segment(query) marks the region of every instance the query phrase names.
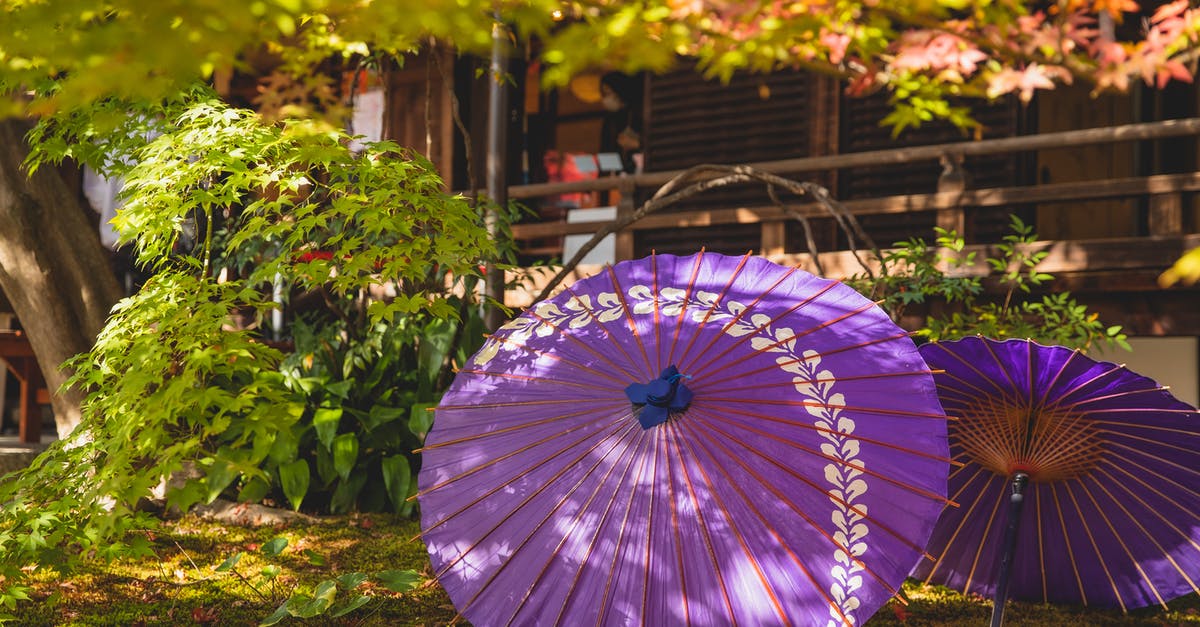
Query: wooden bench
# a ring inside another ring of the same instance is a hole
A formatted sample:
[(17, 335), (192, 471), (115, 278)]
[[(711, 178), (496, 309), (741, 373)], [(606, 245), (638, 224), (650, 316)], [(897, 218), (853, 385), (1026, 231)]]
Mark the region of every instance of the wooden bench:
[(19, 382), (20, 387), (19, 404), (19, 438), (22, 443), (35, 444), (40, 443), (42, 426), (40, 405), (49, 403), (49, 393), (32, 349), (25, 334), (20, 331), (0, 331), (0, 358)]

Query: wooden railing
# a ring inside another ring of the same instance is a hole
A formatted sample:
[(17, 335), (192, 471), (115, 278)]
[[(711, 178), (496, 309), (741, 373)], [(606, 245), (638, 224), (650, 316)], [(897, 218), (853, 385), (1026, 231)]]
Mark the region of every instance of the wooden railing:
[[(1157, 237), (1182, 237), (1185, 231), (1183, 194), (1200, 191), (1200, 171), (1181, 174), (1159, 175), (1014, 187), (971, 189), (963, 191), (850, 200), (842, 203), (849, 212), (858, 215), (937, 211), (937, 224), (962, 231), (964, 212), (973, 207), (992, 207), (1021, 204), (1143, 197), (1149, 197), (1149, 235)], [(945, 156), (985, 155), (1077, 147), (1200, 135), (1200, 118), (1173, 120), (977, 141), (962, 142), (745, 164), (759, 170), (785, 176), (809, 172), (833, 172), (845, 168), (879, 166), (939, 159)], [(633, 232), (648, 229), (682, 228), (728, 224), (760, 224), (763, 230), (759, 251), (766, 256), (784, 255), (783, 228), (790, 217), (778, 206), (756, 206), (648, 215), (617, 234), (616, 259), (633, 257)], [(617, 206), (618, 219), (635, 211), (634, 201), (639, 190), (656, 188), (680, 175), (681, 171), (667, 171), (572, 182), (516, 186), (509, 189), (510, 199), (526, 199), (580, 192), (618, 192), (620, 200)], [(570, 223), (560, 221), (513, 225), (512, 232), (517, 241), (596, 232), (604, 223)], [(822, 215), (822, 209), (816, 205), (789, 207), (809, 216)]]

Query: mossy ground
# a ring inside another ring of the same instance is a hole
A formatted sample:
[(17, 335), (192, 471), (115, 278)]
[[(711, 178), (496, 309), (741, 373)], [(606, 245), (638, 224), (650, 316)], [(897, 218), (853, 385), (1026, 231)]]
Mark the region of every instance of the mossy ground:
[[(18, 606), (18, 625), (92, 626), (213, 625), (234, 627), (257, 624), (273, 612), (293, 588), (309, 589), (318, 582), (344, 573), (412, 569), (420, 571), (426, 580), (412, 592), (394, 593), (370, 582), (361, 589), (375, 599), (365, 607), (339, 619), (315, 618), (302, 623), (292, 619), (281, 624), (356, 626), (445, 625), (456, 615), (446, 595), (432, 579), (424, 547), (415, 537), (419, 531), (416, 521), (380, 516), (339, 517), (312, 524), (251, 528), (189, 518), (170, 522), (150, 537), (154, 556), (91, 566), (88, 570), (65, 577), (51, 573), (38, 574), (32, 602)], [(1005, 623), (1012, 627), (1200, 625), (1200, 599), (1194, 595), (1170, 603), (1170, 609), (1148, 608), (1128, 612), (1010, 602)], [(909, 582), (904, 590), (909, 602), (905, 607), (893, 600), (866, 623), (867, 627), (986, 625), (992, 607), (988, 600), (968, 597), (940, 587)], [(264, 559), (259, 547), (278, 536), (287, 537), (289, 545), (278, 558)], [(260, 584), (258, 572), (271, 563), (282, 568), (275, 586)], [(260, 590), (230, 572), (216, 572), (216, 567), (236, 553), (245, 553), (234, 569)], [(312, 564), (314, 554), (324, 559), (324, 565)]]

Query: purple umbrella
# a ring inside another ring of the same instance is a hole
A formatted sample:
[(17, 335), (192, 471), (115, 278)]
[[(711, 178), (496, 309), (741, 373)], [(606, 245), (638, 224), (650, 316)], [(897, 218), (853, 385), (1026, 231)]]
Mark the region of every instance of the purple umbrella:
[(935, 374), (944, 409), (951, 418), (949, 430), (953, 459), (964, 464), (950, 473), (950, 497), (961, 504), (942, 513), (929, 548), (937, 560), (920, 564), (913, 575), (952, 588), (996, 597), (993, 624), (1001, 622), (1005, 598), (1129, 609), (1166, 601), (1196, 590), (1200, 577), (1200, 420), (1195, 409), (1179, 401), (1152, 380), (1111, 363), (1093, 361), (1078, 351), (1021, 340), (995, 341), (976, 337), (921, 346), (921, 353)]
[(462, 616), (479, 625), (536, 624), (859, 625), (893, 595), (919, 556), (944, 501), (947, 461), (946, 427), (931, 376), (908, 336), (874, 305), (848, 287), (758, 258), (700, 254), (688, 257), (662, 255), (618, 264), (533, 307), (497, 331), (459, 373), (438, 408), (419, 476), (423, 534), (437, 575)]

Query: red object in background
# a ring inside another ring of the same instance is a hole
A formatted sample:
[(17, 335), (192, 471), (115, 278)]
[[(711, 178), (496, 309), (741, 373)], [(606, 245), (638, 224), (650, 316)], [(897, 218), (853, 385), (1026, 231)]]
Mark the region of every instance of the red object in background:
[[(597, 179), (599, 172), (594, 155), (585, 153), (571, 153), (549, 150), (544, 154), (544, 163), (548, 182), (571, 182)], [(575, 192), (547, 197), (542, 205), (541, 212), (544, 219), (557, 219), (565, 216), (565, 211), (569, 209), (594, 207), (598, 206), (598, 192)], [(590, 160), (591, 167), (581, 167), (581, 160), (585, 164)]]

